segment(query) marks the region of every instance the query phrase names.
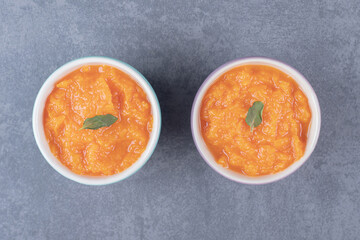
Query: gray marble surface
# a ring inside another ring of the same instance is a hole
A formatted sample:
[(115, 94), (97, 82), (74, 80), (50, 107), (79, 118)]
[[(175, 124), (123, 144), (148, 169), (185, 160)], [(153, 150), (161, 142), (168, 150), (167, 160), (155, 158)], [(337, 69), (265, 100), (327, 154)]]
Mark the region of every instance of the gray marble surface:
[[(241, 1), (204, 1), (194, 0), (172, 1), (153, 0), (147, 1), (104, 1), (66, 0), (50, 1), (0, 0), (0, 239), (243, 239), (360, 239), (360, 190), (359, 128), (360, 26), (360, 5), (358, 0), (338, 1), (269, 1), (263, 0)], [(265, 56), (283, 61), (293, 66), (306, 76), (317, 93), (321, 107), (323, 121), (318, 145), (310, 159), (294, 174), (278, 182), (261, 186), (250, 186), (236, 183), (226, 179), (215, 172), (202, 160), (193, 143), (190, 130), (190, 109), (196, 91), (208, 74), (226, 61), (246, 56)], [(115, 184), (99, 187), (81, 185), (64, 178), (49, 166), (37, 148), (32, 132), (31, 119), (33, 104), (37, 93), (44, 81), (56, 68), (73, 59), (92, 55), (108, 56), (128, 62), (145, 75), (153, 86), (159, 98), (163, 116), (163, 126), (159, 144), (149, 162), (137, 173), (126, 180)]]

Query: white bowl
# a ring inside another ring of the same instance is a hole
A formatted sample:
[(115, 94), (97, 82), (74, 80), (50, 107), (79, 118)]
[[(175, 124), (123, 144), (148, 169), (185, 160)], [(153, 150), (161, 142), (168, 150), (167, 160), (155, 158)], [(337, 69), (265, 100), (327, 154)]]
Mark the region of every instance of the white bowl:
[[(160, 135), (161, 125), (161, 117), (160, 106), (156, 95), (150, 84), (141, 73), (131, 66), (118, 60), (105, 57), (85, 57), (67, 63), (58, 69), (52, 74), (48, 78), (44, 83), (39, 92), (35, 101), (33, 112), (33, 130), (36, 142), (42, 154), (49, 164), (58, 172), (65, 177), (72, 180), (83, 184), (92, 185), (104, 185), (120, 181), (130, 176), (140, 169), (148, 160), (151, 156), (157, 144)], [(131, 76), (142, 88), (145, 92), (152, 106), (153, 122), (153, 127), (148, 144), (146, 149), (137, 161), (127, 169), (117, 174), (109, 176), (102, 176), (96, 177), (79, 175), (72, 172), (57, 159), (52, 153), (46, 139), (43, 124), (43, 112), (47, 98), (54, 88), (55, 84), (63, 77), (84, 65), (100, 65), (102, 64), (110, 65), (117, 68)]]
[[(276, 181), (286, 177), (294, 172), (309, 158), (315, 147), (319, 136), (321, 123), (321, 116), (319, 103), (316, 95), (313, 89), (307, 80), (298, 71), (286, 64), (272, 59), (257, 57), (252, 58), (244, 58), (231, 61), (219, 67), (208, 76), (199, 89), (195, 97), (192, 108), (191, 119), (191, 124), (193, 139), (198, 150), (205, 162), (217, 172), (229, 179), (238, 182), (248, 184), (264, 184)], [(298, 84), (306, 96), (307, 96), (312, 115), (306, 148), (304, 156), (284, 170), (275, 174), (255, 177), (247, 176), (225, 168), (218, 164), (204, 142), (201, 132), (200, 125), (200, 113), (201, 103), (204, 96), (209, 87), (224, 73), (236, 67), (249, 64), (256, 65), (264, 65), (273, 67), (278, 69), (292, 77)]]

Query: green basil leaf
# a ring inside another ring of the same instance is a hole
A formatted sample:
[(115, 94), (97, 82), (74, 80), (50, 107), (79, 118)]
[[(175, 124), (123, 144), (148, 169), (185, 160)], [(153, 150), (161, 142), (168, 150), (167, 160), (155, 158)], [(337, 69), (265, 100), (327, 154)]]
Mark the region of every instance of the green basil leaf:
[(257, 101), (253, 103), (252, 107), (249, 108), (245, 121), (250, 127), (252, 133), (254, 127), (256, 127), (260, 125), (262, 121), (262, 116), (264, 104), (260, 101)]
[(94, 117), (90, 118), (88, 118), (85, 120), (81, 129), (90, 129), (94, 130), (98, 129), (102, 127), (108, 127), (110, 126), (118, 120), (118, 118), (110, 114), (105, 114), (107, 115), (98, 115)]

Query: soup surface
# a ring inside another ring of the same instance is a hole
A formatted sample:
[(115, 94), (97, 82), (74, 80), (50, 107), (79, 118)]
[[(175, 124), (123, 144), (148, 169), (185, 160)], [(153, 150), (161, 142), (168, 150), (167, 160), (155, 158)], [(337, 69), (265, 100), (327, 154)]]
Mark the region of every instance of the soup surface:
[[(152, 113), (151, 106), (144, 91), (130, 76), (116, 68), (105, 65), (85, 65), (61, 79), (57, 84), (47, 100), (44, 111), (44, 124), (45, 134), (52, 153), (67, 167), (76, 174), (96, 176), (116, 174), (128, 168), (139, 158), (146, 148), (152, 129)], [(81, 129), (85, 119), (104, 114), (111, 114), (119, 119), (109, 127), (103, 127), (96, 130)]]
[[(232, 69), (221, 76), (215, 82), (207, 91), (202, 101), (200, 116), (201, 131), (206, 144), (218, 163), (224, 167), (241, 173), (245, 175), (254, 176), (273, 174), (283, 170), (303, 156), (305, 151), (308, 129), (311, 119), (311, 113), (307, 98), (297, 84), (291, 77), (279, 70), (268, 66), (258, 65), (246, 65)], [(250, 127), (245, 121), (249, 109), (256, 100), (264, 103), (262, 123), (251, 132)]]

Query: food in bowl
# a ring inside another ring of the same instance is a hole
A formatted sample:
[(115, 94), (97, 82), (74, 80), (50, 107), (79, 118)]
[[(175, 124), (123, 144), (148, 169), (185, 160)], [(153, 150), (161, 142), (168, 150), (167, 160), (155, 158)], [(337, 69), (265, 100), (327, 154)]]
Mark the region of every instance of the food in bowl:
[[(248, 176), (258, 176), (274, 174), (284, 170), (303, 156), (306, 148), (308, 133), (312, 117), (307, 97), (294, 79), (280, 70), (266, 65), (253, 64), (236, 67), (225, 72), (207, 89), (201, 103), (200, 114), (200, 126), (203, 139), (206, 145), (218, 164), (224, 167)], [(247, 121), (256, 103), (261, 103), (255, 115), (258, 124)]]
[[(51, 151), (59, 161), (73, 172), (80, 175), (97, 176), (113, 175), (123, 171), (137, 161), (146, 148), (151, 134), (153, 121), (151, 105), (144, 90), (126, 73), (114, 67), (107, 65), (83, 65), (61, 79), (48, 97), (45, 106), (43, 118), (45, 135)], [(97, 117), (103, 118), (110, 115), (112, 121), (104, 125), (100, 125), (96, 128), (86, 127), (86, 122)]]

